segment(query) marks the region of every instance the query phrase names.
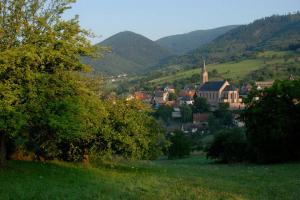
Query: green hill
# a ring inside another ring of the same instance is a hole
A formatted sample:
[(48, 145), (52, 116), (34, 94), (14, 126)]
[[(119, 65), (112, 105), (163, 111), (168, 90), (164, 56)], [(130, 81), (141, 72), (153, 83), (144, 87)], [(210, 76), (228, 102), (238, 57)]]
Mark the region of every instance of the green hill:
[[(219, 77), (209, 77), (210, 80), (219, 79), (238, 79), (243, 78), (248, 74), (255, 70), (256, 70), (260, 69), (263, 64), (263, 60), (261, 59), (248, 59), (250, 60), (246, 60), (239, 62), (231, 62), (219, 64), (215, 64), (207, 65), (208, 72), (212, 72), (213, 70), (217, 70)], [(200, 74), (201, 70), (199, 65), (199, 68), (180, 71), (177, 73), (157, 78), (150, 81), (150, 83), (157, 84), (161, 84), (167, 82), (171, 83), (175, 81), (192, 77), (194, 75), (198, 75), (199, 77), (199, 82), (200, 80)]]
[(100, 59), (98, 59), (84, 58), (84, 62), (88, 63), (90, 65), (98, 72), (109, 75), (115, 75), (125, 73), (130, 73), (138, 71), (141, 66), (140, 66), (132, 61), (126, 59), (113, 52), (109, 53), (106, 53), (104, 57)]
[(167, 60), (159, 67), (162, 68), (172, 65), (180, 65), (184, 67), (189, 67), (201, 63), (204, 58), (211, 63), (233, 61), (253, 57), (257, 52), (269, 50), (275, 51), (290, 50), (294, 50), (300, 47), (300, 11), (299, 13), (280, 16), (273, 16), (254, 21), (254, 22), (247, 25), (243, 25), (231, 30), (208, 44), (204, 45), (197, 49), (183, 56), (174, 57)]
[[(209, 77), (210, 80), (225, 80), (223, 79), (231, 80), (236, 83), (240, 81), (261, 81), (265, 80), (286, 79), (291, 74), (296, 78), (300, 78), (300, 61), (299, 63), (300, 56), (299, 52), (295, 51), (266, 51), (255, 54), (255, 57), (249, 59), (245, 59), (238, 61), (230, 61), (223, 63), (208, 64), (207, 67), (210, 76)], [(149, 83), (153, 85), (160, 85), (166, 83), (172, 83), (179, 82), (188, 84), (191, 83), (195, 84), (199, 83), (200, 79), (200, 73), (202, 65), (198, 65), (196, 68), (183, 70), (181, 69), (174, 70), (175, 66), (170, 66), (168, 74), (165, 69), (159, 73), (154, 73), (150, 76), (148, 78)], [(174, 71), (170, 71), (172, 67)]]
[(167, 50), (160, 46), (153, 41), (141, 35), (132, 32), (126, 31), (117, 34), (107, 39), (99, 44), (98, 45), (106, 46), (111, 47), (112, 52), (105, 55), (103, 59), (93, 60), (86, 57), (85, 62), (91, 65), (97, 71), (108, 74), (133, 73), (140, 73), (155, 65), (165, 58), (170, 56), (172, 54)]
[(158, 40), (156, 42), (162, 46), (171, 50), (173, 54), (181, 55), (198, 48), (203, 45), (209, 43), (218, 37), (233, 29), (239, 27), (236, 25), (229, 25), (231, 26), (227, 26), (206, 30), (199, 30), (184, 34), (181, 34), (165, 37)]

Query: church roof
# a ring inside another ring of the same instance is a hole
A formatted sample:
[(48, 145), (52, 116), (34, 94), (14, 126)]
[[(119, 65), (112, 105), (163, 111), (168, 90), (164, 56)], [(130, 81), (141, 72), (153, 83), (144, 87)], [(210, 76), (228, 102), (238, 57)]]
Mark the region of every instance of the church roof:
[(205, 83), (200, 87), (199, 91), (219, 91), (226, 81), (210, 81)]

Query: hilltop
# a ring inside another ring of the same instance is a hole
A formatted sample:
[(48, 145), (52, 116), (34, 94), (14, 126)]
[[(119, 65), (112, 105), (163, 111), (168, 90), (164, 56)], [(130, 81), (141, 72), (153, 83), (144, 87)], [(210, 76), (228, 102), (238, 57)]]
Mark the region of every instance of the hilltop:
[(126, 32), (121, 32), (105, 40), (97, 45), (107, 46), (111, 48), (111, 52), (106, 54), (103, 59), (94, 60), (92, 59), (87, 59), (84, 61), (93, 66), (93, 68), (97, 71), (109, 74), (130, 73), (140, 73), (153, 66), (159, 63), (159, 61), (172, 55), (170, 52), (153, 41), (141, 35), (128, 31), (124, 31)]

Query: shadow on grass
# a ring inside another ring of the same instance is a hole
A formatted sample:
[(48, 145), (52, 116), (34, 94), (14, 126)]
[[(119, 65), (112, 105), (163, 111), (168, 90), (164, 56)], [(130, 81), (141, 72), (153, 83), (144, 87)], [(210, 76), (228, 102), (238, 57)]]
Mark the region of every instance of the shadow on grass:
[(111, 177), (107, 177), (98, 171), (91, 170), (90, 168), (86, 168), (80, 164), (57, 162), (50, 162), (42, 163), (44, 162), (12, 161), (8, 161), (9, 168), (0, 170), (0, 199), (119, 199), (124, 196), (124, 199), (130, 199), (135, 195), (129, 193), (122, 187), (123, 183)]

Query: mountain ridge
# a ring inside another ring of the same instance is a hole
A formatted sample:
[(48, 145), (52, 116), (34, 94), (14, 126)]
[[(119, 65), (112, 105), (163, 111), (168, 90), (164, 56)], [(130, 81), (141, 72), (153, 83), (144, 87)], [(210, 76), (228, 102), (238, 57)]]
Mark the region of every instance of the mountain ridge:
[(94, 59), (86, 58), (85, 61), (86, 63), (91, 65), (96, 71), (103, 72), (107, 74), (134, 73), (140, 73), (148, 68), (158, 64), (160, 60), (164, 59), (172, 55), (168, 50), (160, 46), (153, 41), (146, 37), (136, 33), (129, 31), (124, 31), (116, 34), (97, 44), (96, 45), (106, 46), (111, 48), (111, 53), (106, 53), (102, 59)]
[(296, 12), (298, 13), (285, 15), (275, 15), (256, 20), (249, 24), (237, 27), (218, 37), (213, 41), (194, 50), (184, 55), (173, 57), (164, 61), (165, 62), (156, 68), (164, 68), (173, 65), (178, 65), (190, 67), (202, 63), (204, 59), (210, 63), (234, 61), (244, 58), (250, 58), (255, 55), (256, 52), (268, 50), (275, 51), (289, 50), (291, 44), (292, 45), (300, 46), (300, 12)]
[(241, 25), (227, 25), (229, 26), (225, 26), (214, 28), (209, 29), (192, 31), (187, 33), (173, 35), (164, 37), (157, 40), (155, 41), (160, 45), (169, 49), (175, 54), (177, 55), (181, 55), (200, 47), (201, 46), (205, 44), (209, 43), (218, 37), (233, 29)]

